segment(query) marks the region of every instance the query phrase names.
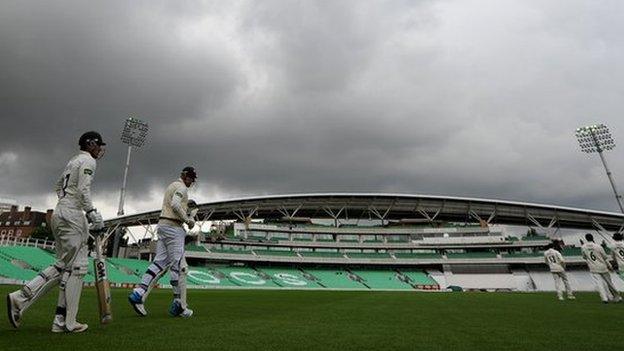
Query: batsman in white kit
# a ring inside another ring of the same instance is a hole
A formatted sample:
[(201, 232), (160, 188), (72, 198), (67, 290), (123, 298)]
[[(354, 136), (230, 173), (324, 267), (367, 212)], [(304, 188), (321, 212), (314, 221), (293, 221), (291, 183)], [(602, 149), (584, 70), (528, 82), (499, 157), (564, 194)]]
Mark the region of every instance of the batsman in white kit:
[(587, 233), (585, 237), (587, 241), (582, 247), (582, 254), (589, 268), (593, 280), (597, 288), (603, 303), (614, 302), (620, 302), (622, 299), (614, 285), (611, 279), (610, 273), (613, 269), (608, 256), (603, 248), (594, 242), (593, 234)]
[(99, 133), (91, 131), (83, 134), (79, 140), (80, 152), (69, 161), (56, 185), (57, 203), (51, 219), (51, 225), (55, 240), (57, 262), (43, 270), (32, 280), (25, 284), (22, 288), (7, 295), (7, 310), (10, 323), (16, 328), (20, 326), (24, 312), (53, 287), (60, 284), (60, 288), (56, 311), (52, 326), (52, 332), (82, 332), (88, 328), (87, 324), (80, 323), (76, 320), (83, 284), (83, 279), (87, 272), (88, 252), (87, 242), (89, 234), (89, 221), (92, 229), (96, 231), (103, 229), (102, 217), (93, 206), (91, 195), (91, 185), (96, 169), (96, 160), (103, 156), (105, 143)]
[(548, 249), (544, 253), (545, 262), (549, 267), (554, 279), (557, 295), (559, 300), (564, 300), (564, 287), (568, 299), (575, 299), (573, 292), (569, 284), (568, 278), (565, 269), (566, 263), (561, 253), (556, 248), (555, 244), (553, 243), (548, 245)]
[(611, 248), (612, 255), (614, 260), (617, 264), (617, 269), (620, 274), (624, 274), (624, 236), (618, 232), (613, 235), (614, 244)]
[(157, 230), (158, 238), (155, 257), (142, 278), (140, 285), (133, 290), (128, 298), (136, 313), (142, 316), (146, 316), (145, 302), (152, 288), (168, 269), (170, 273), (170, 283), (172, 287), (174, 299), (168, 311), (171, 316), (192, 317), (193, 311), (188, 308), (186, 297), (186, 277), (188, 268), (184, 256), (184, 248), (186, 232), (182, 225), (186, 224), (190, 230), (195, 226), (195, 220), (188, 212), (188, 188), (196, 181), (197, 175), (193, 167), (185, 167), (182, 171), (180, 178), (169, 185), (165, 192), (162, 209), (159, 219)]

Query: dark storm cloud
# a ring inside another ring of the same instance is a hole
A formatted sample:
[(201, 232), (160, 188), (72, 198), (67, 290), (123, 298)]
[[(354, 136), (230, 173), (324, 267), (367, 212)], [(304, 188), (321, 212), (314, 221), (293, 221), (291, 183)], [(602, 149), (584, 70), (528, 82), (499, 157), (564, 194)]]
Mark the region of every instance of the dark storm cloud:
[[(206, 40), (199, 46), (180, 37), (183, 18), (170, 15), (171, 6), (133, 5), (123, 2), (98, 7), (91, 3), (58, 3), (54, 8), (20, 2), (3, 6), (0, 23), (0, 42), (3, 48), (0, 59), (6, 69), (1, 84), (1, 113), (3, 122), (12, 124), (1, 132), (0, 150), (16, 153), (19, 161), (8, 170), (3, 170), (13, 181), (2, 179), (3, 191), (19, 196), (48, 190), (74, 148), (80, 133), (89, 129), (100, 130), (109, 141), (108, 156), (101, 164), (98, 174), (99, 189), (110, 190), (119, 179), (124, 149), (118, 140), (123, 121), (128, 115), (145, 116), (157, 133), (159, 124), (180, 120), (197, 118), (206, 106), (220, 106), (238, 84), (239, 74), (235, 65), (230, 64), (230, 54), (215, 40)], [(143, 175), (141, 185), (148, 185), (151, 178)]]
[[(608, 124), (616, 138), (624, 138), (624, 124), (621, 120), (624, 43), (618, 34), (624, 30), (623, 6), (618, 2), (544, 2), (424, 1), (352, 2), (237, 1), (233, 2), (104, 2), (97, 5), (66, 1), (46, 6), (25, 2), (6, 3), (0, 15), (0, 63), (4, 69), (0, 81), (0, 114), (4, 127), (0, 132), (0, 195), (28, 201), (46, 194), (75, 146), (75, 139), (84, 129), (98, 129), (111, 141), (106, 158), (99, 165), (96, 188), (101, 208), (113, 209), (126, 149), (117, 141), (123, 120), (133, 114), (151, 123), (147, 146), (133, 154), (128, 207), (132, 210), (158, 207), (161, 188), (188, 162), (198, 167), (201, 183), (193, 196), (201, 199), (258, 194), (318, 191), (378, 191), (459, 195), (534, 201), (614, 210), (614, 204), (598, 160), (578, 152), (572, 133), (577, 126), (598, 121)], [(617, 149), (608, 155), (616, 174), (624, 174)]]

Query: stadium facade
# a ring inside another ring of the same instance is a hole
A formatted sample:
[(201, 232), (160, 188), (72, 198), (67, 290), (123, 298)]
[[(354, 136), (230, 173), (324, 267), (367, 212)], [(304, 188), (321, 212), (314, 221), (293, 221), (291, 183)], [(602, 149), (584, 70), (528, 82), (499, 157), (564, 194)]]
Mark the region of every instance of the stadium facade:
[[(563, 239), (566, 244), (563, 253), (567, 261), (573, 287), (577, 290), (592, 290), (593, 286), (580, 252), (579, 244), (566, 239), (562, 233), (591, 232), (608, 244), (612, 233), (623, 229), (624, 218), (623, 214), (558, 206), (486, 199), (420, 195), (353, 193), (325, 193), (250, 197), (201, 204), (198, 213), (199, 223), (203, 231), (196, 241), (187, 245), (186, 257), (192, 267), (189, 276), (190, 285), (208, 288), (284, 288), (416, 290), (465, 289), (520, 291), (554, 291), (554, 284), (543, 260), (543, 248), (554, 238)], [(109, 265), (114, 284), (137, 283), (153, 253), (154, 224), (158, 222), (159, 210), (110, 219), (105, 224), (110, 232), (124, 228), (136, 243), (123, 248), (119, 251), (123, 257), (109, 258)], [(510, 232), (510, 226), (523, 228), (523, 236)], [(26, 258), (13, 253), (13, 262), (22, 260)], [(617, 286), (624, 288), (622, 277), (616, 277)]]

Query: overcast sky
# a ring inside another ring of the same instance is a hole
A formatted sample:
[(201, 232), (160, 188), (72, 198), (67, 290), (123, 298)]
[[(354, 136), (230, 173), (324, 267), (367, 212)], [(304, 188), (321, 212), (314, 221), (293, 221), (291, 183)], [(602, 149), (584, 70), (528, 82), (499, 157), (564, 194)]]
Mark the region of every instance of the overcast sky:
[[(150, 123), (150, 134), (146, 146), (132, 154), (126, 213), (159, 208), (163, 189), (185, 165), (195, 165), (201, 180), (190, 196), (202, 201), (252, 195), (312, 192), (351, 191), (470, 196), (566, 205), (616, 211), (617, 206), (597, 155), (581, 154), (573, 134), (576, 127), (601, 122), (609, 126), (616, 140), (624, 141), (624, 1), (468, 1), (169, 1), (49, 1), (2, 1), (0, 17), (0, 195), (40, 209), (54, 206), (53, 184), (77, 148), (77, 137), (86, 130), (100, 130), (108, 144), (107, 156), (99, 162), (93, 190), (96, 203), (107, 219), (115, 215), (126, 149), (119, 139), (124, 119), (133, 115)], [(624, 190), (623, 146), (606, 154), (618, 182)]]

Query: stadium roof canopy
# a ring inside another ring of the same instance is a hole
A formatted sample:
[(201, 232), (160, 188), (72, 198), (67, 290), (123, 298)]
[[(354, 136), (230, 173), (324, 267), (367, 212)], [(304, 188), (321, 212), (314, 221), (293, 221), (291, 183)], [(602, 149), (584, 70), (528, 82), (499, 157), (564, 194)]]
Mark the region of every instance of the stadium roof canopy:
[[(546, 228), (598, 229), (611, 231), (622, 230), (624, 225), (624, 214), (541, 204), (488, 199), (442, 196), (370, 193), (320, 193), (314, 194), (272, 195), (224, 200), (200, 204), (198, 214), (199, 220), (235, 220), (299, 218), (332, 219), (338, 223), (348, 220), (368, 220), (418, 222), (448, 221), (453, 222), (485, 222), (489, 224), (519, 225)], [(119, 226), (146, 226), (157, 222), (160, 210), (113, 218), (105, 222), (108, 228)]]

